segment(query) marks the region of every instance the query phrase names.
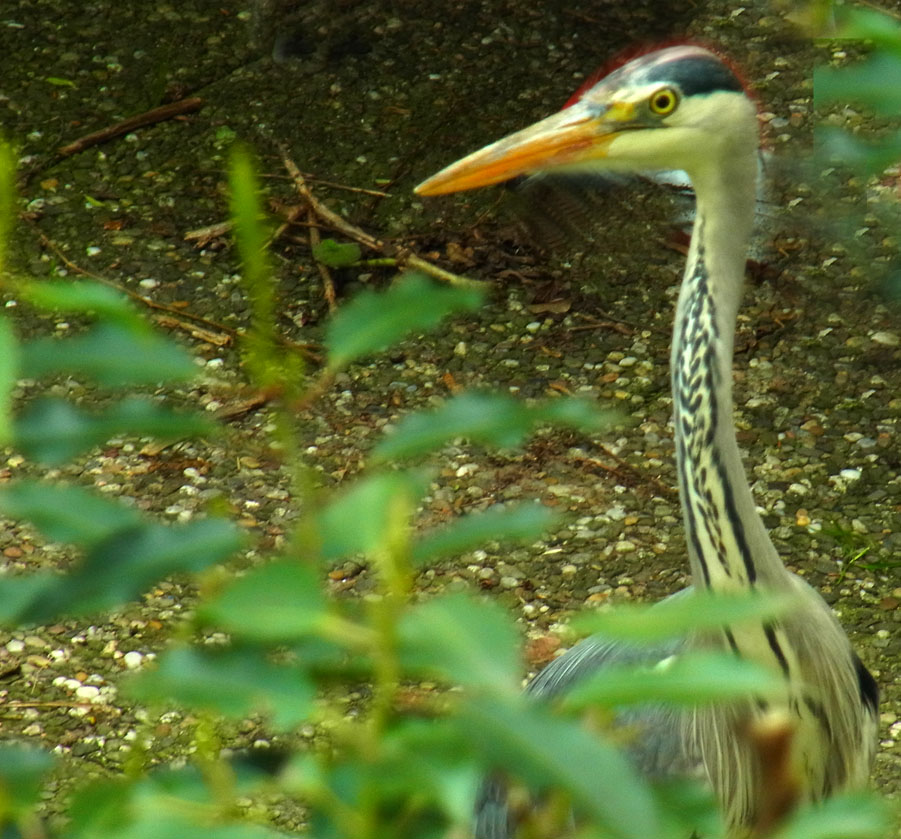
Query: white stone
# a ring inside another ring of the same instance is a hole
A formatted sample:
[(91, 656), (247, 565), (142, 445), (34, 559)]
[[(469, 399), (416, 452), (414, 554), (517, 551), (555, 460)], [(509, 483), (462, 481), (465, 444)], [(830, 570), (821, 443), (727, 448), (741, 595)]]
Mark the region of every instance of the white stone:
[(98, 687), (91, 685), (83, 685), (75, 690), (75, 697), (81, 700), (91, 702), (96, 701), (100, 695), (100, 690)]
[(124, 654), (123, 661), (127, 669), (132, 670), (139, 668), (143, 664), (144, 658), (143, 654), (137, 651), (129, 651)]
[(895, 347), (901, 345), (901, 336), (895, 333), (886, 331), (879, 331), (872, 334), (871, 338), (874, 342), (886, 346)]

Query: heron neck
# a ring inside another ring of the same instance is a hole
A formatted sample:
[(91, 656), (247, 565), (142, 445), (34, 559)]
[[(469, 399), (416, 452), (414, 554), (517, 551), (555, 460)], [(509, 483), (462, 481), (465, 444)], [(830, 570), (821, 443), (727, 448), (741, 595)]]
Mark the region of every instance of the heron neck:
[(734, 429), (732, 405), (732, 361), (736, 315), (741, 296), (747, 248), (755, 207), (756, 160), (752, 154), (727, 165), (712, 166), (691, 175), (697, 198), (697, 211), (690, 250), (676, 312), (671, 364), (678, 476), (692, 573), (696, 585), (721, 590), (743, 589), (759, 582), (775, 585), (787, 575), (759, 516), (743, 468)]

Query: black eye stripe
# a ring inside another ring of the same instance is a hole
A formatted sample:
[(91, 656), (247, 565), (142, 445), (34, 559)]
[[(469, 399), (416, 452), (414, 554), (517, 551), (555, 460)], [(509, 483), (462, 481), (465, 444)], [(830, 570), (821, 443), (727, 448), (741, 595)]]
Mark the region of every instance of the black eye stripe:
[(742, 85), (729, 68), (713, 55), (696, 55), (655, 63), (646, 72), (646, 81), (653, 82), (671, 83), (677, 86), (686, 97), (724, 91), (743, 92)]

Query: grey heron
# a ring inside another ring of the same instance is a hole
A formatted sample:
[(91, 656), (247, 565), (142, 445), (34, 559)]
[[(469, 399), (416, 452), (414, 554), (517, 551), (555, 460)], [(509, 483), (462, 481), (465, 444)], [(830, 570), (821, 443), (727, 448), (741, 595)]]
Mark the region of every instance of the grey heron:
[[(759, 140), (756, 107), (732, 69), (717, 54), (696, 45), (667, 47), (632, 60), (593, 85), (564, 110), (473, 153), (426, 180), (415, 189), (420, 195), (438, 195), (492, 184), (532, 173), (623, 172), (671, 169), (685, 170), (694, 188), (698, 207), (677, 306), (670, 359), (678, 482), (693, 586), (726, 593), (754, 590), (793, 593), (797, 605), (782, 618), (724, 627), (714, 643), (742, 658), (759, 663), (781, 677), (781, 695), (766, 701), (751, 697), (739, 707), (700, 707), (684, 713), (650, 708), (642, 721), (646, 732), (630, 751), (642, 770), (656, 775), (702, 769), (719, 799), (727, 824), (736, 835), (758, 827), (761, 803), (768, 793), (747, 730), (751, 722), (777, 710), (790, 722), (789, 758), (799, 801), (815, 801), (866, 783), (875, 753), (878, 697), (876, 682), (857, 656), (834, 614), (819, 593), (783, 565), (757, 511), (735, 437), (732, 403), (732, 359), (736, 316), (741, 296), (746, 253), (754, 215)], [(541, 696), (555, 696), (609, 663), (646, 654), (590, 637), (549, 664), (527, 688)], [(479, 801), (476, 832), (479, 839), (496, 839), (513, 834), (501, 790), (489, 782)], [(655, 652), (663, 658), (679, 650), (665, 647)]]

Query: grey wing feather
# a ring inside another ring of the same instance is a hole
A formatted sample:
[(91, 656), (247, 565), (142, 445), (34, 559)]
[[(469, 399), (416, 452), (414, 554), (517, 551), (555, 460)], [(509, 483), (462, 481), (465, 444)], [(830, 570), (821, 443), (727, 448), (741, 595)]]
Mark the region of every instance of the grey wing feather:
[[(678, 653), (686, 643), (682, 640), (651, 646), (638, 646), (590, 636), (545, 667), (526, 688), (527, 693), (549, 698), (564, 694), (580, 681), (611, 665), (647, 664), (652, 665)], [(625, 750), (641, 772), (649, 776), (669, 775), (693, 769), (694, 759), (686, 755), (680, 715), (669, 707), (654, 704), (627, 708), (617, 714), (617, 725), (633, 727), (636, 731), (636, 737)]]
[[(653, 664), (678, 653), (684, 646), (684, 641), (641, 647), (598, 637), (589, 637), (550, 663), (527, 686), (526, 693), (547, 700), (566, 693), (579, 682), (608, 666), (619, 664)], [(658, 705), (648, 705), (624, 710), (617, 715), (617, 725), (634, 728), (636, 736), (626, 750), (639, 771), (650, 777), (694, 773), (700, 761), (687, 750), (683, 731), (682, 716), (672, 709)], [(492, 776), (484, 781), (478, 793), (475, 810), (474, 839), (512, 839), (514, 827), (506, 802), (506, 787), (502, 779)]]
[(507, 801), (507, 788), (502, 778), (492, 776), (483, 780), (477, 795), (474, 811), (474, 839), (510, 839), (514, 836), (515, 826), (513, 825)]

